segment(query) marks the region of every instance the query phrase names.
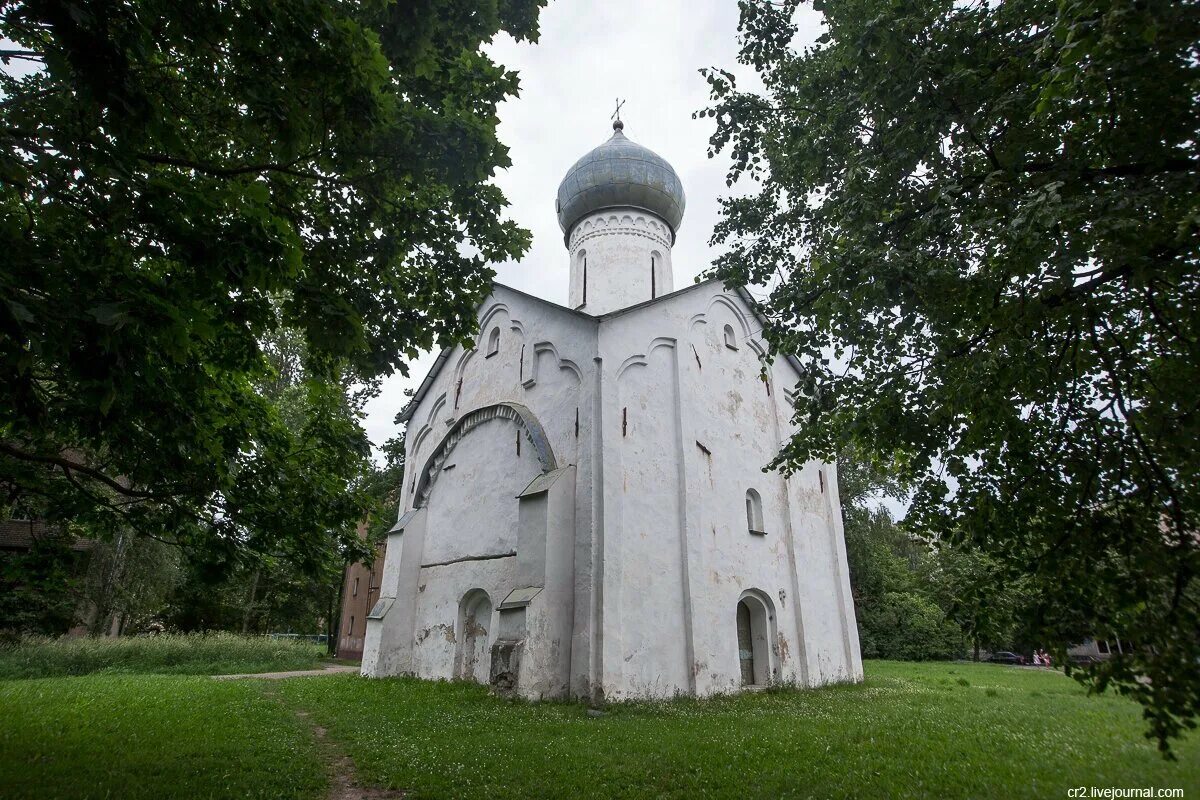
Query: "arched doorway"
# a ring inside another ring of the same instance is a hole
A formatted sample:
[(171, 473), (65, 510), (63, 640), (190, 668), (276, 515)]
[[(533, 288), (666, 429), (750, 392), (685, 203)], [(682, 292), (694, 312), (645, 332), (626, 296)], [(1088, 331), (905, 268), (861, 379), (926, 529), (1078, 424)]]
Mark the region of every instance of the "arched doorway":
[(740, 683), (744, 686), (766, 686), (778, 677), (778, 666), (772, 652), (772, 643), (774, 639), (775, 623), (774, 608), (766, 594), (753, 590), (744, 592), (738, 602), (736, 612), (736, 632)]
[(741, 685), (751, 685), (755, 684), (752, 626), (750, 609), (745, 601), (739, 601), (737, 607), (737, 639), (740, 671)]
[(489, 636), (493, 608), (490, 598), (486, 592), (480, 589), (474, 589), (466, 594), (460, 604), (458, 647), (456, 662), (455, 677), (484, 684), (489, 682), (490, 667)]

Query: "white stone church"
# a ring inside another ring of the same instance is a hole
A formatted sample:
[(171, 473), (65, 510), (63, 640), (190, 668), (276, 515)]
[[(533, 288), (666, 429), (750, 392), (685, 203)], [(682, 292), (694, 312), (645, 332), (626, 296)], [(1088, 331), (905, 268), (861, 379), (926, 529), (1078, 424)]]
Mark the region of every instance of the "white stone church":
[(558, 188), (557, 211), (569, 254), (570, 298), (565, 307), (498, 284), (478, 310), (480, 336), (473, 347), (444, 350), (405, 410), (408, 474), (401, 492), (400, 518), (389, 534), (379, 601), (368, 616), (362, 674), (473, 680), (521, 697), (611, 700), (709, 694), (777, 683), (805, 685), (861, 680), (862, 667), (847, 568), (835, 466), (813, 462), (790, 478), (763, 470), (789, 435), (796, 367), (785, 358), (766, 364), (753, 301), (711, 280), (675, 290), (671, 249), (686, 206), (681, 182), (668, 162), (625, 137), (619, 120), (611, 138), (576, 162)]

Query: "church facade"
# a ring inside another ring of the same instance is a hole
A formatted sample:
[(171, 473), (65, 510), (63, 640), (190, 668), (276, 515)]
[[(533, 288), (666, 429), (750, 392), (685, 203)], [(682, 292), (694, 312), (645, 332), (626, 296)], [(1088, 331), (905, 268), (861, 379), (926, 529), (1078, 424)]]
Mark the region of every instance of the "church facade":
[(807, 685), (861, 680), (862, 669), (848, 576), (835, 465), (813, 462), (789, 477), (764, 469), (791, 432), (791, 392), (799, 376), (789, 359), (766, 360), (753, 300), (712, 280), (674, 290), (670, 251), (686, 204), (680, 181), (667, 161), (626, 138), (618, 121), (612, 138), (576, 162), (559, 187), (557, 209), (570, 259), (570, 305), (558, 305), (500, 285), (479, 309), (479, 336), (473, 347), (444, 350), (400, 418), (407, 422), (406, 475), (398, 521), (390, 532), (378, 600), (367, 617), (362, 674), (474, 680), (528, 699), (578, 697), (594, 701), (710, 694), (775, 683)]

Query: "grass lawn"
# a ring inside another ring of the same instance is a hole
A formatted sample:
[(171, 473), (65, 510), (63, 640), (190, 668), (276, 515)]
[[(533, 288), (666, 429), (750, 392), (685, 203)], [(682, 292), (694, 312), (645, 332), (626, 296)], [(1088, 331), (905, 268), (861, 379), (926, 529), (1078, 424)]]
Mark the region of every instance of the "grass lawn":
[(80, 677), (0, 682), (0, 797), (10, 800), (22, 798), (111, 798), (125, 800), (168, 800), (172, 798), (315, 798), (323, 796), (327, 779), (308, 730), (290, 710), (264, 695), (259, 682), (219, 681), (204, 677), (97, 675)]
[(1065, 797), (1074, 786), (1183, 788), (1185, 798), (1200, 794), (1200, 736), (1177, 744), (1178, 763), (1164, 762), (1144, 736), (1139, 707), (1119, 697), (1088, 698), (1074, 682), (1056, 673), (987, 665), (868, 663), (866, 685), (751, 694), (700, 701), (616, 705), (602, 718), (589, 718), (581, 705), (511, 703), (491, 698), (483, 687), (402, 679), (370, 681), (348, 674), (277, 681), (220, 682), (201, 677), (109, 675), (0, 682), (0, 798), (318, 798), (326, 792), (325, 755), (314, 742), (311, 723), (327, 728), (327, 741), (353, 759), (361, 783), (404, 790), (415, 798), (637, 797)]
[(989, 665), (868, 662), (866, 685), (745, 695), (701, 701), (619, 705), (602, 718), (588, 718), (581, 706), (511, 704), (491, 698), (479, 687), (408, 680), (367, 681), (351, 676), (285, 682), (279, 687), (289, 702), (305, 708), (345, 747), (365, 781), (411, 792), (414, 797), (804, 797), (1064, 797), (1075, 786), (1179, 787), (1190, 797), (1200, 792), (1200, 736), (1178, 745), (1178, 762), (1166, 763), (1143, 735), (1139, 707), (1118, 697), (1089, 698), (1073, 681), (1053, 672)]

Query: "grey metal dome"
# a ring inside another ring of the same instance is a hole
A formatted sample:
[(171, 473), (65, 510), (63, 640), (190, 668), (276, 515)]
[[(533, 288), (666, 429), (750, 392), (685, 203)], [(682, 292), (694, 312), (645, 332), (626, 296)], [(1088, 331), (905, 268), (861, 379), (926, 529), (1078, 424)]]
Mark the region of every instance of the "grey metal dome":
[(592, 212), (611, 207), (633, 207), (651, 212), (667, 223), (674, 235), (681, 223), (686, 204), (683, 187), (675, 171), (667, 161), (650, 150), (624, 137), (622, 124), (619, 120), (614, 123), (614, 132), (610, 139), (578, 160), (569, 170), (558, 188), (556, 206), (560, 225), (566, 238), (575, 224)]

